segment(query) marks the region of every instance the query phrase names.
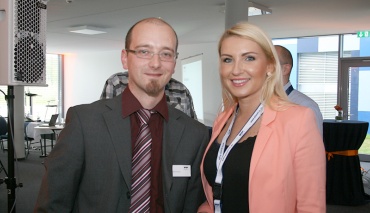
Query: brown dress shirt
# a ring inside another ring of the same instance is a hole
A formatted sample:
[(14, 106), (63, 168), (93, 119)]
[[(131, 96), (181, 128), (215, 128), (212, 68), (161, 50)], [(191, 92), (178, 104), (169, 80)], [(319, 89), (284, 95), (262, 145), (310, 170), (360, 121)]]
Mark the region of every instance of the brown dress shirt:
[[(157, 112), (151, 115), (149, 122), (149, 126), (151, 133), (152, 138), (151, 163), (151, 188), (150, 213), (160, 213), (164, 212), (164, 203), (162, 181), (162, 169), (161, 164), (162, 150), (163, 128), (163, 122), (168, 120), (168, 108), (164, 92), (163, 97), (159, 103), (152, 109), (147, 110), (153, 110)], [(124, 91), (122, 95), (122, 115), (125, 119), (125, 117), (130, 116), (131, 126), (131, 132), (132, 150), (139, 132), (139, 121), (137, 117), (136, 113), (139, 109), (143, 108), (140, 103), (130, 90), (128, 86)]]

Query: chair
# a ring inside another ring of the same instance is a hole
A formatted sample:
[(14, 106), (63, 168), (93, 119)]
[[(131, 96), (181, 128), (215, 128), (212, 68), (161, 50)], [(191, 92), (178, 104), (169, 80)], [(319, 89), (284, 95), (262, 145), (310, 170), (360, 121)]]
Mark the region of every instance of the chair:
[(0, 146), (3, 151), (4, 151), (4, 140), (7, 140), (8, 138), (7, 134), (8, 130), (7, 122), (4, 117), (0, 116)]
[(27, 133), (27, 127), (29, 123), (30, 122), (24, 122), (24, 135), (26, 143), (26, 149), (25, 147), (26, 153), (26, 157), (28, 157), (30, 148), (32, 148), (31, 145), (37, 143), (41, 144), (39, 145), (41, 146), (37, 149), (41, 150), (41, 154), (43, 154), (42, 146), (41, 141), (35, 142), (37, 141), (33, 142), (34, 138), (28, 136)]

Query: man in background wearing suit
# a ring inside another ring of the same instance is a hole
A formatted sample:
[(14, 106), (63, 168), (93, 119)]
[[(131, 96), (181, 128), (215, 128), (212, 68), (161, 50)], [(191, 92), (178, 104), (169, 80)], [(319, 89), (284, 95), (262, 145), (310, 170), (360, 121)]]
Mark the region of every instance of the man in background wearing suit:
[[(121, 57), (123, 68), (128, 70), (130, 78), (128, 86), (121, 94), (111, 99), (100, 100), (93, 103), (72, 107), (67, 111), (66, 124), (59, 137), (57, 143), (45, 162), (46, 171), (43, 178), (34, 212), (159, 212), (196, 212), (198, 206), (204, 201), (204, 197), (200, 177), (200, 164), (205, 147), (209, 139), (207, 127), (166, 103), (164, 88), (174, 72), (177, 56), (177, 50), (178, 42), (176, 33), (171, 26), (160, 18), (147, 18), (136, 23), (127, 33), (125, 47), (122, 51)], [(134, 191), (136, 180), (137, 165), (145, 160), (136, 162), (133, 158), (138, 135), (142, 139), (151, 138), (150, 162), (146, 164), (147, 168), (142, 170), (146, 180), (145, 186), (148, 191)], [(145, 132), (140, 125), (145, 125), (143, 119), (150, 117)], [(138, 115), (139, 111), (149, 111), (153, 114)], [(150, 136), (142, 134), (148, 131)], [(139, 200), (136, 204), (134, 200)]]
[(312, 109), (315, 114), (316, 122), (318, 127), (321, 134), (322, 136), (323, 132), (323, 119), (322, 114), (318, 105), (315, 101), (303, 93), (299, 91), (294, 89), (289, 80), (291, 72), (293, 65), (293, 59), (291, 54), (289, 50), (282, 46), (278, 45), (274, 45), (277, 52), (280, 63), (282, 69), (283, 79), (284, 88), (288, 96), (289, 100), (299, 105), (305, 106)]

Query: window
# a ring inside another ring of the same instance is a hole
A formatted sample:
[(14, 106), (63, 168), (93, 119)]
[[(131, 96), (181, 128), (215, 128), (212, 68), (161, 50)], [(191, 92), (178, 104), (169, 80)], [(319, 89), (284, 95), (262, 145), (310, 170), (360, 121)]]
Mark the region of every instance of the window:
[(324, 118), (331, 118), (335, 117), (335, 110), (333, 110), (333, 106), (337, 105), (337, 90), (338, 68), (338, 52), (319, 52), (317, 53), (300, 53), (298, 58), (299, 58), (298, 68), (299, 72), (298, 79), (298, 90), (304, 93), (308, 96), (312, 98), (319, 106), (322, 114)]
[(363, 57), (370, 56), (370, 37), (362, 38), (358, 38), (357, 35), (353, 34), (347, 34), (343, 35), (343, 51), (351, 51), (351, 54), (347, 55), (343, 54), (342, 58), (355, 57)]

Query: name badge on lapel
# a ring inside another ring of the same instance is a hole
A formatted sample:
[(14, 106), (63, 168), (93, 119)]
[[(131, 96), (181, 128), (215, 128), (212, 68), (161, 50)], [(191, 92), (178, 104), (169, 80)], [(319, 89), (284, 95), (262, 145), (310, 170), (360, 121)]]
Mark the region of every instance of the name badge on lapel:
[(189, 165), (173, 165), (172, 167), (173, 173), (173, 177), (191, 177), (191, 166)]

